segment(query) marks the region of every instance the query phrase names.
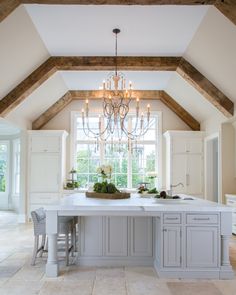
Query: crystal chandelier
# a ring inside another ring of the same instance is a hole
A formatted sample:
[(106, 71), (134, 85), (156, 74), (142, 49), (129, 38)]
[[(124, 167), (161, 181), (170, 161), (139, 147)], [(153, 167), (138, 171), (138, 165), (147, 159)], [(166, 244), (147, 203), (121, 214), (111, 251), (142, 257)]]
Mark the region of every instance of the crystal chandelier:
[[(147, 107), (146, 116), (142, 111), (140, 116), (139, 97), (133, 97), (133, 90), (131, 81), (127, 90), (126, 85), (126, 80), (125, 76), (122, 72), (118, 72), (117, 57), (117, 36), (121, 30), (116, 28), (112, 31), (115, 35), (115, 58), (114, 71), (108, 75), (107, 79), (103, 81), (102, 91), (103, 93), (103, 110), (104, 124), (102, 124), (101, 114), (99, 117), (97, 132), (90, 127), (89, 116), (89, 100), (86, 98), (85, 105), (85, 109), (82, 109), (82, 122), (85, 135), (94, 139), (104, 141), (109, 140), (113, 140), (114, 137), (120, 141), (125, 138), (131, 141), (135, 141), (146, 133), (148, 129), (150, 120), (150, 106), (148, 103)], [(132, 101), (136, 101), (135, 114), (133, 115), (132, 128), (128, 122), (128, 116), (130, 109), (130, 104)]]

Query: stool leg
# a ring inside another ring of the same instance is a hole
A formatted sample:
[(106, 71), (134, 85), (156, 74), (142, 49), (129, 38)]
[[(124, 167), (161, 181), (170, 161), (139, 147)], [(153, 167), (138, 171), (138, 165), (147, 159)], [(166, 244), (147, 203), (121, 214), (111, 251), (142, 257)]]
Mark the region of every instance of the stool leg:
[(69, 233), (66, 233), (65, 236), (65, 250), (66, 262), (66, 266), (70, 265), (69, 264)]
[(75, 235), (74, 234), (75, 232), (74, 223), (71, 228), (71, 245), (72, 247), (71, 252), (71, 256), (74, 257), (75, 247)]
[(41, 247), (40, 253), (40, 257), (42, 257), (44, 249), (45, 249), (45, 245), (46, 235), (43, 235), (42, 238), (41, 244), (40, 249)]
[(39, 240), (39, 236), (37, 235), (35, 235), (34, 242), (34, 247), (32, 260), (31, 264), (32, 266), (35, 265), (36, 258), (37, 256), (38, 248)]

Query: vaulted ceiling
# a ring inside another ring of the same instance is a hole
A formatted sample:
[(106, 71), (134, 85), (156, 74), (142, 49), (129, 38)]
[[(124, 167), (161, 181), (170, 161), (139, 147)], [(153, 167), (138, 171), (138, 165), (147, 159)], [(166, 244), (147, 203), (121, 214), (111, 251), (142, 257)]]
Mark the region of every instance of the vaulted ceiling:
[[(1, 111), (3, 116), (12, 119), (20, 114), (32, 122), (42, 115), (54, 104), (70, 90), (93, 90), (97, 89), (110, 68), (90, 67), (85, 71), (68, 63), (50, 68), (46, 70), (46, 75), (42, 75), (40, 66), (51, 56), (112, 56), (114, 52), (114, 38), (111, 30), (118, 25), (122, 32), (119, 37), (118, 52), (120, 56), (175, 57), (182, 57), (200, 74), (191, 79), (191, 72), (179, 66), (172, 70), (159, 67), (154, 70), (143, 66), (140, 72), (138, 68), (123, 68), (128, 76), (135, 84), (135, 89), (144, 90), (163, 90), (169, 95), (191, 116), (200, 122), (223, 111), (222, 117), (228, 117), (232, 115), (233, 111), (231, 102), (236, 104), (236, 90), (235, 86), (236, 68), (236, 27), (233, 23), (235, 9), (233, 1), (225, 1), (226, 7), (233, 7), (232, 11), (224, 16), (217, 8), (210, 5), (167, 5), (161, 6), (137, 5), (133, 6), (95, 5), (21, 5), (0, 23), (0, 61), (1, 65), (0, 72), (0, 110), (6, 109), (11, 110), (5, 113)], [(35, 81), (31, 74), (38, 68), (39, 75)], [(0, 15), (3, 16), (3, 2), (8, 2), (3, 0), (0, 4)], [(166, 1), (172, 4), (178, 4), (190, 1)], [(22, 1), (32, 3), (41, 2), (47, 3), (51, 1)], [(212, 4), (216, 1), (204, 1), (204, 4)], [(147, 1), (155, 5), (159, 1)], [(210, 84), (213, 88), (206, 87), (206, 83)], [(12, 3), (12, 9), (15, 1), (7, 1)], [(83, 3), (87, 1), (73, 1)], [(139, 4), (144, 1), (135, 1)], [(7, 108), (10, 101), (10, 109)]]

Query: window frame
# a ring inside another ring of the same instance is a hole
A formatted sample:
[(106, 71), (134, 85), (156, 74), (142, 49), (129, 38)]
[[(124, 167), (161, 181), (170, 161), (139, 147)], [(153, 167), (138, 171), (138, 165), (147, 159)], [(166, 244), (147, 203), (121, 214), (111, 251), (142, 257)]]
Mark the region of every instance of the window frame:
[[(10, 141), (8, 140), (0, 140), (0, 144), (5, 144), (7, 147), (7, 159), (6, 176), (6, 188), (4, 192), (0, 192), (0, 195), (3, 196), (8, 196), (9, 198), (10, 189), (10, 164), (11, 166), (10, 159), (10, 152), (11, 154), (10, 147)], [(9, 199), (8, 200), (8, 205), (9, 203)]]
[[(17, 138), (12, 141), (13, 145), (12, 154), (12, 162), (13, 160), (12, 167), (13, 171), (12, 176), (12, 195), (15, 196), (19, 196), (20, 194), (20, 181), (21, 157), (21, 143), (20, 138)], [(17, 183), (16, 176), (19, 175), (19, 192), (16, 192), (16, 181)], [(17, 154), (19, 158), (19, 168), (17, 173), (17, 171)], [(19, 145), (19, 150), (17, 150), (17, 146)]]
[[(155, 148), (158, 156), (158, 160), (156, 162), (156, 166), (155, 168), (158, 174), (156, 181), (155, 181), (157, 188), (162, 188), (162, 180), (163, 182), (162, 175), (162, 111), (152, 111), (151, 115), (156, 117), (157, 119), (156, 137)], [(76, 159), (76, 145), (80, 142), (76, 140), (77, 131), (77, 117), (81, 117), (81, 112), (75, 111), (71, 111), (71, 125), (70, 148), (70, 167), (75, 167)], [(131, 171), (132, 161), (131, 152), (129, 149), (128, 154), (128, 166), (127, 177), (128, 189), (132, 189), (132, 178)], [(102, 163), (104, 152), (104, 144), (101, 144), (102, 148), (99, 149), (101, 162)], [(93, 139), (89, 140), (84, 140), (80, 141), (81, 145), (83, 143), (85, 144), (94, 143)], [(96, 116), (96, 117), (101, 113), (97, 112), (90, 112), (91, 117)], [(152, 139), (151, 141), (145, 140), (145, 144), (153, 144), (154, 141)], [(135, 117), (135, 112), (130, 112), (129, 115), (134, 115)], [(138, 140), (137, 143), (142, 143), (143, 141)]]

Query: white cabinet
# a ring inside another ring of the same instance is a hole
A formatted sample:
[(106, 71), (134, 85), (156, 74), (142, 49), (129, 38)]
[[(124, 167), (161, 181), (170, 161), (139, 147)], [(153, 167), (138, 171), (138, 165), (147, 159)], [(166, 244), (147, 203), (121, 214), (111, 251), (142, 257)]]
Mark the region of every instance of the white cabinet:
[(30, 181), (29, 186), (30, 184), (30, 193), (39, 192), (58, 192), (60, 189), (59, 179), (60, 177), (60, 153), (32, 153), (31, 156), (30, 171), (31, 169)]
[(204, 169), (203, 160), (203, 132), (193, 131), (169, 131), (164, 134), (166, 141), (166, 156), (167, 154), (166, 163), (166, 183), (167, 189), (171, 189), (171, 186), (180, 183), (184, 186), (173, 187), (173, 193), (181, 193), (197, 195), (203, 195), (204, 182), (203, 184), (204, 177), (203, 173)]
[(133, 256), (151, 257), (152, 255), (152, 239), (153, 231), (152, 222), (153, 222), (151, 217), (132, 217), (130, 220), (131, 231), (130, 229), (131, 235), (130, 233), (131, 240), (130, 244), (131, 246), (130, 251), (130, 255)]
[(28, 166), (28, 196), (29, 200), (28, 213), (30, 218), (30, 212), (36, 208), (49, 204), (57, 203), (62, 195), (65, 178), (65, 150), (67, 133), (64, 131), (48, 131), (44, 130), (42, 131), (29, 131), (28, 134), (29, 149)]
[(186, 247), (187, 253), (186, 257), (187, 261), (186, 262), (186, 266), (190, 268), (206, 268), (217, 267), (218, 263), (218, 237), (217, 239), (218, 233), (218, 228), (211, 226), (188, 226), (186, 230)]
[(128, 254), (128, 246), (127, 242), (128, 238), (128, 218), (126, 217), (113, 216), (111, 217), (106, 217), (105, 220), (106, 235), (105, 240), (105, 255), (108, 256), (127, 256)]
[(163, 231), (163, 266), (166, 267), (180, 267), (181, 265), (181, 228), (180, 226), (168, 225), (169, 226), (164, 226)]
[(80, 236), (81, 252), (81, 256), (102, 256), (103, 254), (103, 217), (92, 216), (90, 217), (82, 217), (81, 219)]
[(236, 235), (236, 195), (228, 194), (225, 195), (226, 201), (226, 205), (231, 206), (229, 207), (233, 207), (232, 218), (232, 233)]

